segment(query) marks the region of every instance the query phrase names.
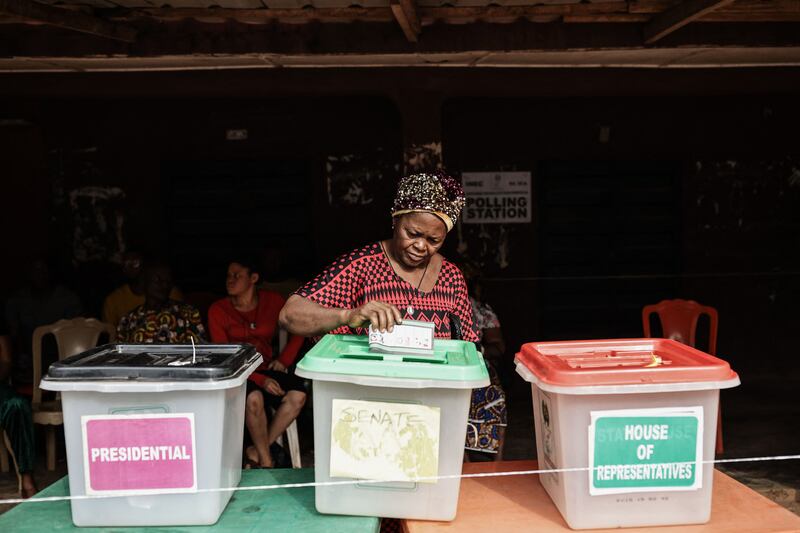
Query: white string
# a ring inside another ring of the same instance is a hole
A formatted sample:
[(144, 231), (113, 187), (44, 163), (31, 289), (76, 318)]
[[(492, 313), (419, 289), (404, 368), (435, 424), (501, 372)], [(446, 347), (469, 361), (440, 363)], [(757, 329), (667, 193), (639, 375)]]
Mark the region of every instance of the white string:
[(192, 360), (192, 364), (194, 365), (196, 361), (196, 353), (194, 340), (192, 335), (190, 335), (190, 338), (192, 346), (192, 351), (193, 349), (192, 356), (193, 354)]
[[(374, 480), (352, 479), (338, 481), (293, 483), (239, 487), (230, 487), (199, 489), (192, 493), (209, 493), (304, 488), (388, 483), (402, 481), (433, 481), (455, 479), (501, 477), (557, 473), (586, 472), (603, 467), (574, 467), (570, 468), (522, 470), (503, 472), (493, 472), (420, 477), (409, 480), (398, 480), (394, 479)], [(24, 503), (34, 503), (111, 498), (129, 497), (130, 496), (110, 495), (84, 495), (70, 496), (36, 497), (25, 499), (20, 498), (0, 500), (0, 505)], [(800, 460), (800, 454), (786, 455), (704, 460), (696, 462), (702, 464), (716, 464), (794, 460)], [(696, 464), (694, 460), (682, 462), (661, 463), (668, 465)]]
[(667, 274), (635, 274), (599, 275), (553, 276), (524, 276), (490, 277), (484, 278), (484, 281), (493, 282), (570, 281), (601, 280), (642, 280), (665, 279), (689, 279), (755, 277), (794, 277), (800, 275), (798, 271), (789, 271), (775, 272), (768, 271), (764, 272), (722, 272)]

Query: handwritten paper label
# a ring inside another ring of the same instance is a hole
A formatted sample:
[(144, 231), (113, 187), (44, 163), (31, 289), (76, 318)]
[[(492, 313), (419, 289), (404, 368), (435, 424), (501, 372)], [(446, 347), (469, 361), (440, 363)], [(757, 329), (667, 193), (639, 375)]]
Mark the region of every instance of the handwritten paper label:
[(191, 492), (196, 490), (196, 475), (194, 413), (180, 414), (150, 414), (83, 416), (82, 421), (85, 488), (87, 494), (147, 494), (169, 492)]
[(413, 404), (334, 399), (332, 403), (332, 420), (330, 466), (330, 475), (334, 477), (394, 481), (416, 481), (426, 483), (435, 483), (436, 479), (419, 479), (438, 476), (440, 408)]

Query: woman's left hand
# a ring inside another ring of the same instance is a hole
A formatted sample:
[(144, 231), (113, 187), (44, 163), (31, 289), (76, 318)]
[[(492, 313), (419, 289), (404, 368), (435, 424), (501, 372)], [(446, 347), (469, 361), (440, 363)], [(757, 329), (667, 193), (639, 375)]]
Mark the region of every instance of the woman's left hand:
[(276, 359), (276, 360), (271, 361), (268, 365), (268, 370), (270, 370), (282, 372), (286, 373), (287, 369), (281, 362)]

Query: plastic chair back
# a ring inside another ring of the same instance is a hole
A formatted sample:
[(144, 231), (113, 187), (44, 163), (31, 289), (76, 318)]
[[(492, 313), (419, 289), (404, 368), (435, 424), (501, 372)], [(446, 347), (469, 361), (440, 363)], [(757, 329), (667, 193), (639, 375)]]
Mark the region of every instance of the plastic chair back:
[[(297, 424), (296, 420), (294, 420), (287, 428), (285, 433), (293, 468), (302, 468), (301, 457)], [(282, 353), (288, 341), (288, 331), (279, 327), (278, 332), (278, 354)], [(282, 446), (282, 435), (278, 438)]]
[[(653, 313), (658, 314), (663, 330), (663, 337), (670, 338), (691, 346), (695, 347), (698, 321), (701, 315), (707, 315), (710, 321), (708, 354), (716, 355), (716, 346), (718, 326), (718, 314), (715, 308), (701, 305), (695, 301), (689, 300), (675, 299), (673, 300), (663, 300), (657, 304), (645, 306), (642, 312), (643, 328), (646, 337), (651, 337), (650, 318)], [(717, 455), (722, 454), (724, 450), (723, 442), (721, 408), (721, 404), (717, 414), (717, 430), (715, 450)]]
[(662, 326), (664, 338), (669, 338), (694, 347), (696, 343), (697, 324), (701, 315), (707, 315), (710, 321), (708, 354), (715, 355), (718, 329), (718, 314), (715, 308), (702, 305), (692, 300), (673, 299), (675, 300), (663, 300), (656, 304), (644, 306), (642, 313), (643, 326), (645, 337), (651, 337), (650, 318), (653, 313), (657, 314)]
[(111, 325), (92, 318), (76, 318), (68, 320), (60, 320), (52, 324), (38, 327), (33, 332), (33, 395), (32, 402), (35, 406), (41, 402), (41, 391), (39, 387), (42, 371), (42, 342), (45, 335), (53, 334), (57, 342), (59, 360), (72, 356), (97, 346), (98, 340), (102, 333), (108, 333), (110, 342), (114, 341), (116, 334), (116, 329)]

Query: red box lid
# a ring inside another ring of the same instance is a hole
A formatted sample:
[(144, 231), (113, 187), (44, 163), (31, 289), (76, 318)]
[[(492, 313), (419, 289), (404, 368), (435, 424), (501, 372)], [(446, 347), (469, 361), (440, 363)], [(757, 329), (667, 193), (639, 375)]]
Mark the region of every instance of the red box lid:
[(523, 364), (544, 383), (559, 386), (588, 386), (720, 381), (735, 379), (737, 375), (727, 362), (704, 352), (670, 339), (645, 338), (639, 339), (598, 340), (525, 343), (515, 358)]

